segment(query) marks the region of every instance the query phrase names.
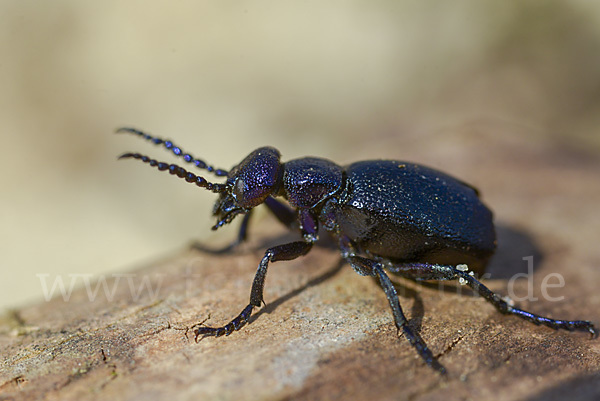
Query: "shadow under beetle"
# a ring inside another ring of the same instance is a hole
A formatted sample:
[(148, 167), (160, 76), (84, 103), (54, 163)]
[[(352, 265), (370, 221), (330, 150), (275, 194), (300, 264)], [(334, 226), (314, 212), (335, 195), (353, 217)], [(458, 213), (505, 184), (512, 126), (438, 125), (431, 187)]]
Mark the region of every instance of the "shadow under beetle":
[[(212, 210), (217, 219), (214, 230), (229, 223), (238, 215), (244, 215), (236, 242), (224, 249), (230, 249), (245, 239), (249, 220), (254, 207), (264, 204), (280, 222), (291, 229), (299, 229), (303, 239), (267, 249), (260, 263), (252, 285), (249, 304), (231, 322), (221, 327), (199, 327), (194, 330), (196, 337), (229, 335), (246, 324), (254, 308), (263, 305), (263, 290), (269, 262), (295, 259), (308, 253), (317, 239), (319, 224), (332, 234), (337, 242), (342, 256), (358, 274), (378, 278), (390, 304), (396, 325), (427, 364), (442, 373), (447, 371), (436, 359), (420, 335), (409, 326), (401, 308), (396, 291), (385, 270), (413, 280), (456, 280), (467, 285), (493, 305), (502, 313), (516, 315), (537, 325), (544, 325), (554, 329), (583, 330), (597, 337), (598, 331), (590, 321), (556, 320), (534, 314), (512, 306), (477, 280), (472, 271), (481, 271), (497, 246), (491, 211), (480, 201), (477, 190), (469, 185), (446, 174), (418, 164), (389, 160), (360, 161), (343, 167), (323, 158), (307, 157), (281, 162), (279, 151), (272, 147), (260, 147), (229, 171), (214, 168), (187, 153), (170, 141), (154, 137), (133, 128), (121, 128), (116, 131), (132, 133), (157, 145), (162, 145), (184, 161), (226, 179), (225, 183), (211, 183), (177, 165), (157, 161), (139, 153), (125, 153), (119, 158), (134, 158), (220, 195)], [(275, 197), (283, 197), (289, 205), (278, 201)]]

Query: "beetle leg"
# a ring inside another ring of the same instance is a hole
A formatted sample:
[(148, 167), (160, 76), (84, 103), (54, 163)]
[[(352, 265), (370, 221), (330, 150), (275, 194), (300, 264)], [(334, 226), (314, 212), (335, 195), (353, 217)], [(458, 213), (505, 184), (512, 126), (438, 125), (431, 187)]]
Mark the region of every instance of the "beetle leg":
[(594, 338), (598, 336), (598, 329), (589, 321), (576, 320), (570, 321), (553, 319), (534, 314), (510, 305), (499, 295), (489, 289), (472, 275), (473, 274), (466, 269), (466, 265), (460, 265), (456, 266), (431, 264), (425, 263), (407, 263), (403, 264), (393, 264), (389, 266), (388, 270), (406, 277), (418, 280), (459, 280), (462, 284), (466, 284), (470, 287), (490, 303), (503, 314), (512, 314), (537, 325), (543, 325), (555, 329), (564, 329), (570, 331), (580, 330), (589, 332)]
[(361, 257), (352, 255), (347, 255), (346, 259), (357, 273), (366, 276), (376, 276), (379, 280), (388, 300), (393, 313), (396, 326), (399, 331), (402, 331), (410, 343), (427, 364), (441, 373), (445, 374), (446, 370), (436, 359), (420, 335), (411, 329), (400, 305), (395, 287), (383, 269), (382, 263)]
[(297, 241), (269, 248), (266, 252), (259, 265), (255, 275), (251, 291), (250, 301), (240, 314), (225, 326), (215, 328), (211, 327), (200, 327), (194, 330), (196, 341), (198, 341), (198, 337), (204, 338), (210, 336), (221, 337), (219, 336), (228, 335), (244, 326), (248, 321), (254, 307), (259, 307), (264, 303), (263, 296), (263, 291), (269, 262), (273, 262), (285, 260), (291, 260), (304, 255), (309, 252), (312, 247), (312, 242)]
[(284, 225), (290, 229), (296, 221), (296, 213), (290, 207), (283, 203), (270, 196), (266, 198), (264, 203), (277, 219)]

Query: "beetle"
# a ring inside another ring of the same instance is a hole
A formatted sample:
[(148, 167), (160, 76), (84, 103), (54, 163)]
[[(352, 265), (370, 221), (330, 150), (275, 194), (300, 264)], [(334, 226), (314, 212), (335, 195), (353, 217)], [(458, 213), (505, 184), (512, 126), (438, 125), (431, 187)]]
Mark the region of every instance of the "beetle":
[(476, 278), (474, 272), (481, 272), (497, 246), (492, 212), (480, 199), (478, 191), (468, 184), (437, 170), (414, 163), (390, 160), (359, 161), (343, 167), (327, 159), (307, 156), (281, 163), (279, 151), (272, 147), (259, 147), (230, 170), (217, 169), (185, 152), (171, 141), (152, 136), (136, 129), (124, 127), (116, 131), (134, 134), (157, 145), (161, 145), (186, 162), (226, 179), (224, 183), (213, 183), (175, 164), (161, 162), (139, 153), (124, 153), (119, 159), (134, 158), (219, 195), (212, 212), (217, 219), (214, 230), (230, 223), (239, 215), (243, 216), (237, 238), (225, 251), (245, 240), (250, 217), (254, 208), (263, 204), (288, 228), (299, 230), (302, 239), (268, 248), (261, 260), (253, 281), (249, 303), (238, 316), (222, 327), (197, 327), (194, 331), (196, 340), (209, 336), (221, 337), (238, 330), (247, 323), (254, 309), (264, 304), (263, 291), (269, 263), (295, 259), (308, 253), (318, 238), (319, 225), (335, 237), (342, 257), (358, 274), (377, 278), (389, 302), (398, 331), (402, 332), (427, 365), (443, 374), (447, 371), (437, 360), (420, 335), (410, 327), (400, 305), (396, 290), (386, 271), (417, 281), (433, 280), (437, 281), (456, 280), (467, 285), (504, 314), (515, 315), (532, 323), (556, 329), (588, 331), (595, 338), (599, 332), (590, 321), (550, 319), (512, 306), (499, 295), (491, 291)]

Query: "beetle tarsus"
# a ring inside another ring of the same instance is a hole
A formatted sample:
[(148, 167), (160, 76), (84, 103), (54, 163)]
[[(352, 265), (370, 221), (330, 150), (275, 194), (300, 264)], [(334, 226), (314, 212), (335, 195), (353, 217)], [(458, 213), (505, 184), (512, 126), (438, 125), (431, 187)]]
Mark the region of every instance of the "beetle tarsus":
[(211, 327), (200, 327), (194, 330), (195, 337), (195, 341), (197, 342), (204, 338), (213, 336), (215, 337), (228, 336), (234, 331), (236, 331), (243, 327), (248, 321), (251, 315), (254, 305), (247, 305), (241, 313), (235, 318), (225, 326), (215, 328)]
[(554, 319), (535, 314), (509, 305), (502, 297), (494, 293), (474, 277), (466, 272), (455, 269), (457, 268), (449, 267), (454, 271), (456, 278), (463, 279), (472, 289), (476, 291), (499, 310), (503, 314), (515, 315), (521, 318), (537, 325), (542, 325), (556, 330), (561, 329), (569, 331), (588, 331), (594, 336), (597, 331), (593, 324), (588, 321), (577, 320), (571, 321)]

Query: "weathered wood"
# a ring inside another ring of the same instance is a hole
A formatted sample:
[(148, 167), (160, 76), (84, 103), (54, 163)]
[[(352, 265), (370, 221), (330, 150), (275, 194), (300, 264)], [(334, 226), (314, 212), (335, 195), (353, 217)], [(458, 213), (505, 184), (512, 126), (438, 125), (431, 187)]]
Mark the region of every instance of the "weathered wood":
[[(219, 257), (186, 250), (132, 271), (107, 277), (106, 286), (79, 287), (66, 303), (61, 297), (14, 310), (0, 320), (1, 365), (0, 370), (0, 399), (92, 400), (215, 399), (229, 400), (314, 399), (494, 399), (498, 400), (551, 399), (599, 399), (600, 393), (600, 342), (583, 333), (557, 332), (497, 313), (489, 304), (459, 286), (446, 285), (441, 293), (436, 285), (425, 287), (398, 279), (398, 289), (405, 312), (450, 373), (446, 379), (427, 367), (404, 339), (397, 336), (385, 296), (374, 280), (356, 275), (348, 266), (341, 266), (337, 252), (326, 245), (295, 261), (274, 263), (270, 269), (265, 292), (266, 307), (256, 313), (250, 324), (227, 338), (207, 338), (197, 344), (186, 336), (186, 328), (210, 316), (209, 325), (225, 324), (247, 304), (253, 274), (266, 246), (290, 239), (274, 220), (264, 219), (251, 228), (256, 237), (233, 254)], [(489, 269), (494, 279), (485, 282), (494, 290), (506, 294), (511, 275), (528, 271), (523, 257), (534, 255), (533, 294), (540, 300), (519, 303), (532, 311), (560, 318), (600, 319), (598, 231), (599, 224), (597, 208), (600, 203), (599, 161), (526, 137), (466, 133), (447, 136), (441, 141), (418, 142), (402, 149), (403, 153), (428, 155), (431, 165), (444, 154), (454, 161), (450, 171), (478, 185), (495, 212), (499, 226), (500, 248)], [(565, 297), (559, 303), (543, 296), (542, 282), (556, 284), (558, 279), (545, 279), (553, 272), (564, 278), (564, 288), (548, 288), (549, 297)], [(527, 296), (528, 280), (520, 279), (514, 287), (518, 296)], [(445, 146), (454, 140), (462, 145), (449, 152)], [(149, 283), (154, 293), (142, 284)]]

